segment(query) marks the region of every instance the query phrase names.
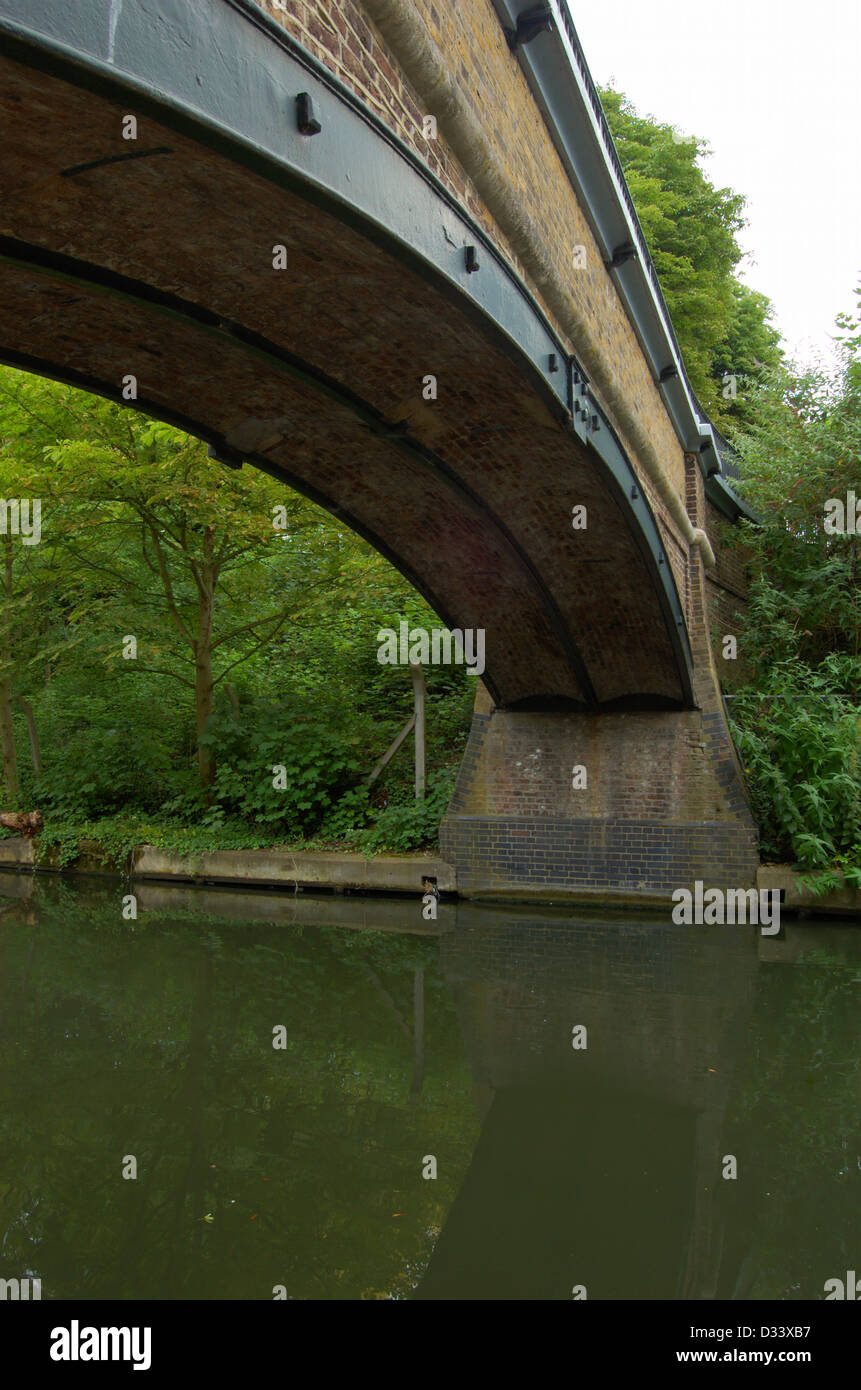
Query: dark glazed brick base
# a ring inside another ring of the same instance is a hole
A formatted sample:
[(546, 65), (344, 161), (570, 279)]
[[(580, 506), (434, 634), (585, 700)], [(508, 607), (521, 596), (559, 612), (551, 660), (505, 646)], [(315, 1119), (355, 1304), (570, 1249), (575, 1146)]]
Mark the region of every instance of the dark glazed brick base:
[(466, 893), (492, 890), (573, 891), (623, 890), (646, 894), (668, 894), (699, 879), (711, 887), (751, 887), (759, 860), (752, 835), (744, 836), (739, 827), (716, 822), (681, 825), (619, 820), (578, 821), (560, 818), (522, 819), (496, 817), (456, 816), (445, 821), (441, 835), (442, 856), (456, 867), (459, 889)]
[[(456, 868), (459, 891), (468, 894), (512, 892), (537, 896), (615, 894), (668, 899), (674, 890), (701, 880), (709, 887), (745, 888), (754, 886), (758, 863), (757, 838), (726, 726), (719, 711), (542, 714), (499, 710), (479, 698), (457, 786), (440, 831), (441, 855)], [(572, 788), (572, 769), (579, 764), (587, 769), (587, 788)]]

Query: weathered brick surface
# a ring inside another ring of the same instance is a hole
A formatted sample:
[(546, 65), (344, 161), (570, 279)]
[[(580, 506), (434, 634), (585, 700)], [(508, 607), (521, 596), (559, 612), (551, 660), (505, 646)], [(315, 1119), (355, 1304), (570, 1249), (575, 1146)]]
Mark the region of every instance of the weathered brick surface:
[[(434, 281), (339, 216), (166, 124), (142, 117), (140, 139), (167, 152), (155, 159), (104, 163), (125, 153), (116, 105), (96, 93), (10, 62), (3, 74), (10, 137), (4, 150), (4, 233), (92, 264), (199, 307), (209, 322), (163, 314), (51, 273), (3, 264), (0, 336), (24, 354), (109, 387), (134, 370), (143, 405), (182, 418), (265, 460), (270, 471), (321, 499), (396, 560), (450, 625), (485, 628), (489, 679), (502, 705), (540, 696), (585, 703), (577, 662), (590, 676), (598, 701), (684, 703), (682, 683), (652, 579), (599, 461), (573, 439), (498, 341)], [(479, 711), (443, 840), (464, 885), (619, 886), (660, 891), (698, 877), (729, 884), (747, 883), (755, 857), (743, 786), (726, 727), (710, 642), (706, 576), (641, 467), (639, 480), (654, 509), (685, 612), (694, 656), (696, 711), (669, 715), (545, 716)], [(697, 525), (708, 523), (698, 461), (683, 457), (654, 383), (573, 192), (488, 0), (467, 0), (445, 7), (415, 1), (486, 130), (641, 422)], [(294, 0), (272, 14), (415, 150), (520, 271), (504, 238), (443, 140), (423, 140), (421, 104), (355, 0)], [(220, 328), (242, 324), (283, 355), (261, 360)], [(589, 800), (571, 800), (569, 761), (589, 766)], [(426, 371), (440, 380), (439, 409), (422, 404), (419, 384)], [(589, 530), (574, 537), (568, 520), (574, 502), (589, 506)], [(289, 274), (277, 277), (269, 259), (274, 241), (288, 247)], [(587, 272), (569, 272), (571, 245), (587, 246)], [(728, 557), (710, 588), (729, 593), (734, 572)], [(416, 448), (400, 447), (399, 429)]]
[[(691, 555), (643, 472), (640, 477), (656, 515), (688, 622), (697, 670), (697, 712), (687, 715), (540, 716), (516, 714), (477, 715), (454, 801), (443, 828), (442, 849), (456, 864), (464, 889), (513, 885), (570, 888), (614, 886), (661, 892), (701, 877), (726, 886), (751, 882), (756, 865), (755, 839), (738, 766), (728, 734), (711, 646), (709, 625), (736, 617), (728, 611), (739, 577), (725, 552), (708, 589), (700, 555)], [(696, 525), (707, 525), (702, 477), (695, 459), (685, 459), (576, 197), (516, 62), (511, 57), (489, 0), (462, 0), (446, 7), (416, 0), (416, 9), (452, 69), (462, 77), (462, 91), (502, 160), (587, 320), (597, 326), (602, 349), (624, 381), (626, 394), (649, 432)], [(523, 271), (443, 139), (428, 143), (421, 135), (422, 105), (355, 0), (316, 0), (312, 6), (294, 4), (288, 24), (416, 150), (489, 231), (518, 270)], [(592, 778), (589, 793), (570, 791), (570, 765), (585, 762)], [(588, 271), (571, 273), (571, 246), (586, 246)], [(593, 629), (596, 648), (613, 638), (599, 619)], [(590, 662), (597, 655), (587, 637)]]
[[(515, 188), (544, 234), (545, 247), (554, 250), (557, 271), (565, 278), (589, 322), (599, 326), (603, 351), (624, 380), (626, 395), (635, 405), (680, 493), (685, 487), (685, 461), (660, 397), (570, 183), (517, 64), (510, 55), (490, 0), (464, 0), (444, 6), (417, 0), (415, 7), (449, 65), (463, 79), (462, 93), (494, 145)], [(359, 0), (293, 0), (286, 15), (267, 0), (264, 4), (290, 31), (362, 98), (405, 140), (481, 224), (521, 275), (522, 267), (443, 137), (429, 141), (422, 135), (423, 106), (384, 41), (365, 17)], [(726, 632), (738, 632), (738, 600), (744, 593), (742, 566), (722, 548), (717, 573), (708, 580), (710, 620)], [(640, 481), (656, 516), (685, 613), (689, 605), (688, 549), (647, 475), (640, 469)], [(572, 243), (588, 247), (588, 271), (574, 273), (569, 266)], [(740, 669), (718, 661), (718, 671), (729, 688), (738, 681)], [(718, 522), (717, 513), (710, 507), (698, 523), (707, 528)], [(541, 286), (531, 286), (541, 300)]]
[[(663, 714), (541, 715), (498, 711), (476, 715), (454, 797), (441, 830), (441, 854), (457, 866), (459, 890), (466, 893), (497, 892), (509, 887), (542, 893), (611, 890), (663, 896), (698, 879), (722, 888), (752, 885), (758, 861), (754, 831), (740, 790), (732, 756), (723, 756), (724, 729), (716, 714)], [(588, 789), (573, 789), (571, 771), (577, 765), (587, 768)]]
[[(654, 380), (572, 186), (518, 64), (509, 51), (491, 0), (462, 0), (446, 4), (415, 0), (415, 9), (453, 72), (462, 79), (460, 88), (542, 235), (544, 245), (583, 315), (597, 335), (604, 355), (622, 382), (627, 399), (637, 412), (679, 493), (684, 481), (683, 453)], [(520, 274), (524, 271), (506, 238), (489, 213), (444, 138), (429, 142), (422, 135), (423, 104), (399, 68), (398, 60), (365, 16), (360, 0), (291, 0), (285, 13), (266, 0), (262, 6), (361, 97), (421, 157), (487, 231)], [(572, 271), (572, 247), (586, 247), (587, 269)], [(657, 512), (663, 510), (645, 474), (642, 482)], [(675, 523), (666, 515), (665, 524), (671, 532)], [(530, 286), (541, 300), (541, 286)]]
[[(505, 704), (541, 695), (585, 702), (565, 641), (575, 643), (601, 703), (642, 694), (682, 703), (679, 673), (651, 577), (597, 456), (585, 450), (524, 382), (516, 361), (455, 303), (409, 265), (328, 212), (147, 117), (140, 121), (140, 140), (171, 151), (162, 158), (99, 166), (72, 180), (60, 173), (94, 153), (125, 153), (116, 108), (85, 91), (10, 64), (4, 79), (15, 138), (4, 155), (5, 231), (163, 290), (257, 333), (337, 384), (433, 455), (421, 460), (332, 398), (321, 397), (314, 382), (244, 351), (236, 341), (65, 281), (3, 265), (2, 336), (23, 352), (112, 385), (134, 369), (141, 400), (239, 441), (263, 440), (266, 463), (298, 486), (309, 488), (390, 553), (452, 626), (486, 629), (488, 675)], [(424, 372), (438, 376), (439, 402), (427, 407), (420, 396)], [(288, 246), (289, 272), (273, 272), (270, 251), (275, 240)], [(589, 530), (574, 534), (569, 519), (575, 502), (588, 505)]]
[[(610, 890), (665, 896), (700, 879), (714, 888), (753, 887), (758, 862), (757, 837), (749, 809), (742, 771), (729, 733), (712, 650), (704, 568), (696, 553), (686, 567), (687, 617), (694, 662), (697, 709), (688, 712), (543, 715), (500, 711), (486, 697), (477, 701), (469, 743), (453, 799), (441, 830), (442, 854), (457, 866), (459, 888), (466, 893), (499, 892), (509, 887), (551, 896)], [(692, 522), (702, 526), (705, 514), (704, 483), (696, 458), (686, 457), (686, 503)], [(587, 789), (572, 787), (573, 767), (586, 767)]]

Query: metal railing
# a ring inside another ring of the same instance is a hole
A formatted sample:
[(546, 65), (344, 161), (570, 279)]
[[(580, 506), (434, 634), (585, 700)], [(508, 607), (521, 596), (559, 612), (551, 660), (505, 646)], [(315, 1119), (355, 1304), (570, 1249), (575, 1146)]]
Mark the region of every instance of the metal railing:
[[(647, 276), (657, 308), (692, 402), (701, 421), (712, 428), (720, 453), (721, 462), (728, 458), (726, 442), (712, 424), (698, 399), (688, 376), (682, 354), (647, 241), (628, 187), (621, 161), (595, 83), (593, 79), (569, 9), (568, 0), (551, 0), (552, 6), (563, 26), (570, 50), (576, 64), (583, 89), (589, 101), (603, 148), (605, 158), (615, 177), (617, 188), (628, 214), (641, 264)], [(737, 472), (731, 466), (725, 470), (730, 477)]]

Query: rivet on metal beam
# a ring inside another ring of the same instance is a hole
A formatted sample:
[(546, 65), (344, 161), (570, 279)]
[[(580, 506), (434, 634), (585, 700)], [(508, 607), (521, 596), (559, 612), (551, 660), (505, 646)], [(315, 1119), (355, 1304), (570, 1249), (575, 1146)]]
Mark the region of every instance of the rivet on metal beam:
[(224, 444), (214, 445), (210, 443), (207, 447), (207, 453), (209, 457), (221, 463), (232, 470), (240, 470), (243, 464), (243, 456), (236, 450)]
[(558, 362), (558, 358), (556, 353), (550, 353), (548, 356), (548, 373), (555, 373), (559, 371)]
[(299, 131), (305, 135), (313, 135), (321, 132), (322, 126), (316, 114), (313, 101), (309, 93), (303, 92), (296, 96), (297, 121)]
[(636, 486), (632, 486), (630, 493), (631, 500), (637, 500), (639, 496), (639, 492)]
[(474, 245), (468, 245), (465, 249), (465, 265), (467, 273), (478, 272), (480, 265), (477, 249)]
[(597, 432), (599, 428), (599, 419), (598, 415), (593, 413), (591, 419), (591, 426), (592, 432)]
[(518, 15), (516, 22), (516, 30), (505, 26), (504, 31), (511, 52), (515, 52), (518, 47), (530, 43), (539, 33), (551, 30), (553, 17), (551, 7), (546, 4), (537, 4)]
[(660, 553), (658, 557), (658, 564), (660, 565), (664, 565), (664, 554)]

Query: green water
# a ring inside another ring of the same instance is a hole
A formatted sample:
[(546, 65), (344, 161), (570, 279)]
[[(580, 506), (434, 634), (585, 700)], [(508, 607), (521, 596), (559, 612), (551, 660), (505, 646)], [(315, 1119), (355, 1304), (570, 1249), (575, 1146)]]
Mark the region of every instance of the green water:
[(861, 1268), (861, 1069), (858, 1020), (861, 1001), (861, 931), (849, 925), (788, 921), (782, 938), (762, 938), (754, 928), (677, 928), (664, 919), (597, 918), (567, 911), (442, 905), (437, 923), (423, 922), (420, 901), (254, 894), (136, 885), (138, 918), (125, 921), (121, 883), (75, 883), (0, 874), (0, 1279), (40, 1277), (43, 1299), (292, 1299), (458, 1298), (570, 1299), (578, 1287), (590, 1298), (824, 1298), (825, 1281)]

